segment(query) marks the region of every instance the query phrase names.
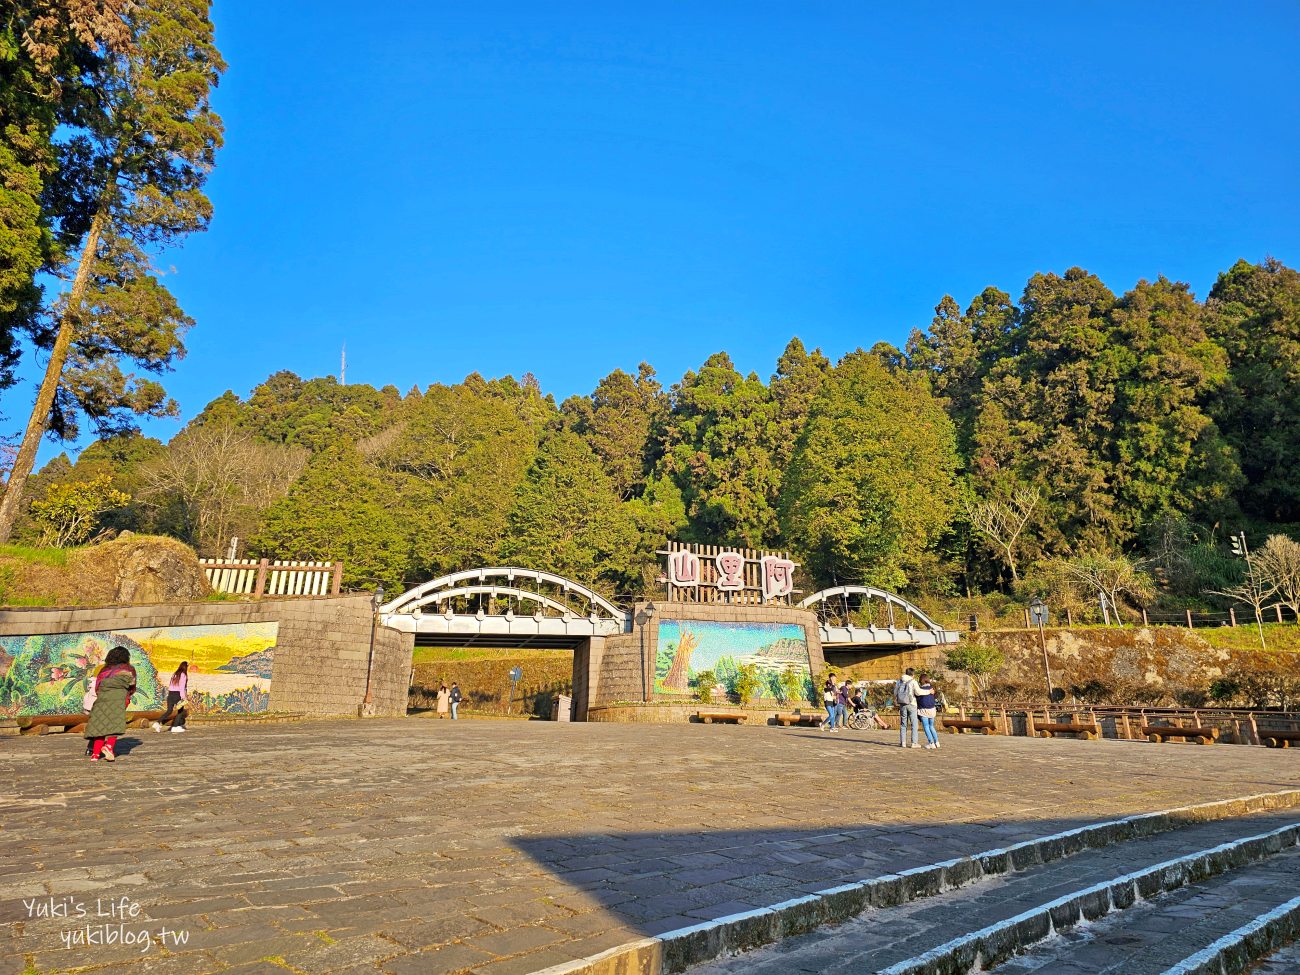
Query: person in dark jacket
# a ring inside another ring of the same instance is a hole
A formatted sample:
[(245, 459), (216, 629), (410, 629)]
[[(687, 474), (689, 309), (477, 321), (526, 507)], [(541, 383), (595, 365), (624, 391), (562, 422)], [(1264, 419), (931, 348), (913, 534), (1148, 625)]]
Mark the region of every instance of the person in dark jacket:
[(92, 742), (91, 761), (115, 761), (114, 747), (118, 736), (125, 732), (127, 707), (136, 690), (137, 673), (130, 663), (130, 652), (125, 646), (116, 646), (110, 650), (105, 659), (105, 665), (95, 680), (95, 698), (83, 736)]
[(458, 706), (462, 699), (462, 694), (457, 683), (453, 681), (449, 694), (450, 712), (451, 720), (458, 720)]
[(928, 675), (923, 673), (920, 678), (916, 693), (916, 703), (917, 713), (926, 737), (927, 743), (924, 747), (932, 750), (940, 747), (935, 725), (935, 719), (937, 712), (937, 692)]

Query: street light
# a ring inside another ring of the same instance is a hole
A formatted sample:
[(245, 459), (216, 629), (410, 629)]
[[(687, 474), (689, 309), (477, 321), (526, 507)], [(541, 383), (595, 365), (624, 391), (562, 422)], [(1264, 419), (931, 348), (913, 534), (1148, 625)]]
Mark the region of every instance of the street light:
[(652, 601), (646, 603), (641, 612), (636, 618), (640, 632), (641, 664), (641, 673), (643, 689), (643, 702), (648, 702), (651, 696), (650, 689), (651, 685), (648, 673), (648, 659), (646, 643), (646, 628), (653, 620), (656, 608)]
[(372, 690), (371, 686), (374, 654), (378, 616), (380, 608), (383, 604), (384, 590), (383, 584), (379, 583), (372, 597), (372, 622), (370, 636), (365, 689), (362, 705), (362, 716), (368, 715), (373, 706)]
[(1048, 692), (1049, 702), (1054, 692), (1050, 671), (1045, 638), (1045, 626), (1048, 620), (1048, 608), (1045, 602), (1039, 597), (1035, 597), (1029, 605), (1030, 619), (1038, 626), (1040, 637), (1040, 644), (1043, 657), (1045, 676)]

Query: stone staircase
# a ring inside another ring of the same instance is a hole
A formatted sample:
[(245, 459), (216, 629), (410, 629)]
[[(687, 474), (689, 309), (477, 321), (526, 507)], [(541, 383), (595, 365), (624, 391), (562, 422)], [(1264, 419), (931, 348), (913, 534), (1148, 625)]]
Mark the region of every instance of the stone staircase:
[(1300, 931), (1300, 809), (1282, 807), (1229, 818), (1187, 823), (1164, 832), (1114, 837), (1113, 841), (1004, 873), (991, 874), (892, 906), (876, 906), (838, 925), (820, 927), (769, 946), (694, 966), (691, 975), (859, 975), (964, 975), (977, 972), (998, 975), (1225, 975), (1249, 970), (1274, 975), (1300, 973), (1300, 949), (1286, 947)]

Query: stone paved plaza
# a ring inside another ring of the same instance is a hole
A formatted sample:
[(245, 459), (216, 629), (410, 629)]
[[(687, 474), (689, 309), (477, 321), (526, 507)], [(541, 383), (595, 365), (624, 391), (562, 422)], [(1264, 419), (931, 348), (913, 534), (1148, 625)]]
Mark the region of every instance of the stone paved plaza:
[[(797, 728), (391, 719), (232, 727), (197, 726), (186, 736), (134, 733), (117, 765), (87, 763), (78, 737), (0, 738), (0, 767), (5, 777), (0, 913), (6, 929), (0, 972), (229, 973), (528, 973), (654, 934), (826, 888), (1123, 815), (1300, 786), (1300, 753), (1259, 748), (945, 736), (942, 751), (900, 750), (889, 732), (831, 734)], [(89, 928), (151, 935), (150, 943), (64, 946)], [(51, 901), (71, 916), (40, 917)], [(113, 905), (127, 917), (95, 916)]]

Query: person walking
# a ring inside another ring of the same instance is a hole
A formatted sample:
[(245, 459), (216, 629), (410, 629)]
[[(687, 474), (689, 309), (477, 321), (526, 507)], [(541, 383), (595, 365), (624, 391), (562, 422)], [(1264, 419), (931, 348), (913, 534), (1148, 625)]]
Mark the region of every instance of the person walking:
[(188, 661), (182, 661), (169, 679), (165, 713), (151, 725), (154, 732), (159, 733), (163, 730), (162, 725), (171, 719), (171, 733), (184, 733), (188, 707), (187, 694), (188, 672)]
[(453, 681), (449, 693), (450, 716), (451, 720), (458, 720), (458, 706), (462, 699), (462, 694), (457, 683)]
[(449, 711), (450, 697), (449, 690), (445, 684), (441, 684), (436, 697), (436, 707), (439, 719), (445, 719)]
[(841, 728), (847, 727), (850, 701), (852, 694), (852, 684), (847, 678), (839, 686), (837, 690), (836, 704), (838, 711), (839, 724)]
[(927, 740), (926, 749), (939, 749), (939, 742), (935, 726), (935, 718), (937, 714), (938, 700), (938, 692), (931, 682), (928, 674), (923, 672), (918, 683), (916, 698), (917, 713)]
[(823, 688), (823, 700), (828, 716), (826, 721), (822, 725), (823, 730), (834, 731), (837, 714), (837, 694), (833, 675), (828, 675)]
[(91, 742), (91, 761), (99, 761), (101, 757), (107, 762), (114, 762), (116, 758), (114, 750), (118, 736), (125, 732), (127, 707), (136, 690), (137, 674), (130, 662), (130, 652), (125, 646), (116, 646), (109, 651), (105, 659), (105, 665), (94, 682), (95, 698), (83, 736)]
[[(894, 687), (894, 699), (899, 708), (900, 718), (900, 747), (918, 747), (917, 710), (917, 685), (913, 668), (907, 668)], [(907, 731), (910, 724), (912, 743), (907, 743)]]

